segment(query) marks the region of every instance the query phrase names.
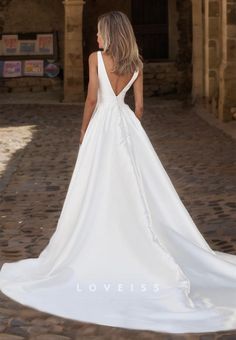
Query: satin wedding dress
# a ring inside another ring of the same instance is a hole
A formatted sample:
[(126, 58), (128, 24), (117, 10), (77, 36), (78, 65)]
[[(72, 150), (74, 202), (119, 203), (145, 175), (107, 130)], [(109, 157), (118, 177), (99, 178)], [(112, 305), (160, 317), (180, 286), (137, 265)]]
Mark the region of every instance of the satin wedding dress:
[(10, 263), (4, 263), (0, 272), (0, 289), (7, 296), (24, 305), (29, 306), (41, 311), (71, 319), (105, 325), (134, 329), (160, 331), (173, 333), (202, 332), (236, 329), (236, 256), (226, 253), (212, 250), (194, 223), (179, 197), (139, 120), (124, 100), (125, 95), (139, 74), (136, 70), (131, 79), (119, 94), (115, 95), (105, 68), (102, 53), (97, 51), (99, 80), (98, 101), (81, 144), (62, 210), (55, 230), (49, 242), (37, 258), (29, 258)]

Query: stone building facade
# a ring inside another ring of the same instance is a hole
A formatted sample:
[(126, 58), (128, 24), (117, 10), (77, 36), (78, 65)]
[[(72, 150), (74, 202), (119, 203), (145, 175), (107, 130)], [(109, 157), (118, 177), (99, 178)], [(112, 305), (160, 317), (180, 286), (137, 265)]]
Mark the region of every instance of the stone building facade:
[(202, 1), (196, 0), (192, 0), (193, 25), (192, 58), (193, 71), (192, 80), (192, 96), (195, 100), (204, 98), (206, 103), (214, 114), (222, 121), (229, 121), (235, 118), (236, 110), (236, 0), (206, 0)]
[(104, 0), (53, 0), (49, 2), (45, 0), (0, 0), (0, 33), (8, 33), (44, 31), (48, 32), (53, 30), (58, 32), (58, 44), (59, 50), (58, 61), (63, 71), (63, 80), (58, 78), (33, 78), (0, 79), (0, 91), (10, 91), (44, 90), (63, 86), (63, 102), (77, 102), (85, 100), (88, 81), (88, 55), (93, 51), (99, 50), (96, 39), (97, 27), (97, 18), (101, 13), (111, 10), (121, 10), (129, 16), (134, 27), (141, 53), (144, 57), (144, 96), (162, 96), (168, 94), (191, 97), (193, 102), (204, 103), (212, 113), (222, 121), (228, 121), (233, 119), (236, 113), (236, 0), (156, 0), (156, 8), (151, 8), (153, 1), (118, 0), (108, 2)]

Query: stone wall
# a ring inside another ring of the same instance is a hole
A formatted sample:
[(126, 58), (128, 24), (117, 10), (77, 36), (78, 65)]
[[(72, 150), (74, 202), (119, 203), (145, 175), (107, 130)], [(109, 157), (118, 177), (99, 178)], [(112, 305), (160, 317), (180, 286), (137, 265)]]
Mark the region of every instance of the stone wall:
[(148, 97), (155, 96), (170, 94), (178, 93), (179, 85), (178, 81), (179, 77), (178, 71), (175, 62), (160, 62), (158, 63), (145, 63), (144, 70), (144, 95)]
[[(46, 32), (54, 30), (58, 30), (58, 42), (59, 48), (58, 61), (62, 68), (64, 63), (64, 7), (61, 0), (50, 0), (50, 5), (47, 0), (36, 0), (32, 1), (26, 0), (0, 0), (0, 33), (35, 32)], [(56, 89), (60, 86), (62, 86), (62, 82), (58, 77), (50, 79), (42, 77), (21, 77), (23, 78), (5, 79), (0, 79), (0, 92), (29, 91), (41, 91), (49, 89)], [(22, 90), (18, 88), (22, 86)]]
[(5, 20), (5, 11), (12, 0), (0, 0), (0, 32), (1, 34), (4, 30)]
[(62, 89), (63, 82), (62, 81), (59, 77), (52, 78), (40, 77), (25, 77), (19, 78), (21, 77), (9, 79), (11, 78), (1, 79), (0, 80), (0, 93), (7, 93), (11, 92), (15, 93), (20, 92), (38, 92), (49, 91), (51, 90), (56, 91)]

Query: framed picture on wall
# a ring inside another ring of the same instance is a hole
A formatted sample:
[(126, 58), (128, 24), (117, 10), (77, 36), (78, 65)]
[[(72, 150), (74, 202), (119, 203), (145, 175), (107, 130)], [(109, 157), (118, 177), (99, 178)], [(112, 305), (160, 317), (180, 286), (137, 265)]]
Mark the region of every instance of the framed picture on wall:
[(53, 50), (53, 34), (37, 34), (37, 46), (36, 53), (39, 54), (47, 55), (51, 55), (54, 53)]
[(27, 55), (36, 54), (36, 41), (34, 40), (19, 40), (19, 54), (22, 55)]
[(13, 77), (18, 77), (22, 75), (22, 61), (18, 61), (20, 60), (16, 61), (5, 61), (3, 65), (3, 76), (4, 78)]
[(25, 61), (24, 62), (23, 75), (26, 76), (43, 76), (44, 74), (44, 60), (27, 60)]
[(0, 33), (0, 59), (1, 65), (0, 74), (0, 78), (33, 76), (50, 77), (55, 77), (60, 73), (60, 68), (57, 63), (58, 57), (58, 31), (42, 32), (38, 32), (24, 32), (12, 33), (10, 32)]
[(50, 59), (57, 60), (58, 56), (58, 31), (53, 31), (51, 32), (18, 32), (17, 34), (5, 33), (0, 33), (0, 60), (11, 60), (44, 59)]
[(7, 35), (3, 35), (2, 38), (2, 53), (7, 56), (10, 55), (17, 55), (18, 53), (18, 35), (16, 34), (11, 34)]

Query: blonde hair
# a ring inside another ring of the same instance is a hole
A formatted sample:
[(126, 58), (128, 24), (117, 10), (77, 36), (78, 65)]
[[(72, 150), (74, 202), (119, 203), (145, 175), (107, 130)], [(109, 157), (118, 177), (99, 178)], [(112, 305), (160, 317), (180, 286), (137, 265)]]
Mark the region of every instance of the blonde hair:
[(104, 46), (103, 50), (114, 59), (114, 66), (112, 72), (120, 74), (132, 73), (140, 68), (143, 68), (142, 56), (139, 53), (138, 47), (132, 26), (129, 19), (126, 14), (120, 11), (110, 11), (103, 14), (98, 17), (98, 30), (104, 42)]

